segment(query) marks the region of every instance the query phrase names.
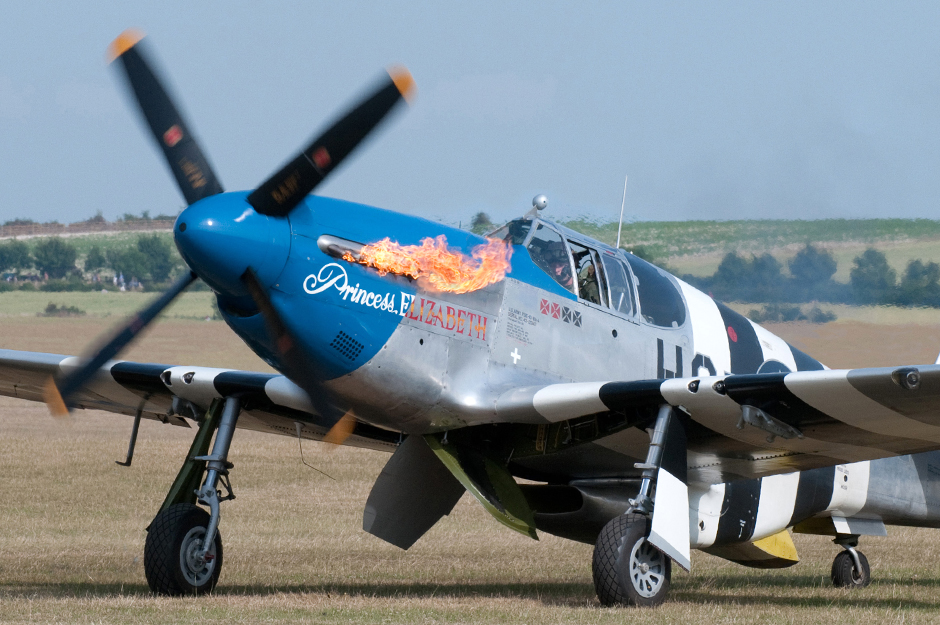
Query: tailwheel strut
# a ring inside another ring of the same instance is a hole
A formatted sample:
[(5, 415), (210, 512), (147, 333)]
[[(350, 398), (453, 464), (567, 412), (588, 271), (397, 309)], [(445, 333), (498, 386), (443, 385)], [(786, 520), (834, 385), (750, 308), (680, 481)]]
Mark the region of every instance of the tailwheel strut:
[[(232, 438), (241, 408), (239, 397), (228, 397), (224, 401), (215, 399), (198, 431), (185, 461), (160, 510), (149, 527), (145, 545), (144, 566), (149, 586), (154, 593), (172, 596), (202, 594), (212, 591), (218, 581), (222, 564), (222, 540), (218, 529), (220, 518), (220, 502), (234, 498), (228, 474), (233, 465), (227, 459)], [(217, 430), (211, 453), (207, 454), (213, 430)], [(197, 506), (197, 502), (208, 507), (209, 511)], [(220, 486), (226, 490), (224, 495), (218, 491)], [(199, 485), (204, 472), (206, 477)]]

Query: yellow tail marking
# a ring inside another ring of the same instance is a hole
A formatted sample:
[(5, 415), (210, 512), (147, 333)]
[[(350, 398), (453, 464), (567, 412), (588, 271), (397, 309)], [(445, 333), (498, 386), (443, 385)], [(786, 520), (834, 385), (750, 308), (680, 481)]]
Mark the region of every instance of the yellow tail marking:
[(763, 551), (775, 557), (796, 562), (800, 560), (797, 551), (789, 532), (785, 529), (778, 533), (753, 542), (753, 545)]

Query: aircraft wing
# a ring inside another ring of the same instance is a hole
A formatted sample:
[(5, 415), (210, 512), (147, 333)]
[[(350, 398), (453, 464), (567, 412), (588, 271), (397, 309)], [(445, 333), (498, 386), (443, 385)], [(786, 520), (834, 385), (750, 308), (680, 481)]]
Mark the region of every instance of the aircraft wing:
[[(517, 389), (501, 396), (497, 403), (498, 420), (538, 424), (571, 423), (574, 434), (547, 439), (590, 443), (603, 452), (618, 451), (641, 461), (648, 439), (641, 429), (650, 426), (657, 407), (667, 403), (677, 408), (687, 433), (689, 481), (717, 483), (940, 449), (940, 365), (925, 365), (913, 367), (831, 370), (618, 382), (567, 383)], [(576, 432), (591, 415), (598, 416), (596, 428), (579, 440)]]
[[(77, 407), (133, 415), (140, 411), (142, 417), (189, 428), (189, 420), (198, 420), (214, 399), (238, 393), (243, 396), (243, 410), (236, 427), (297, 437), (297, 423), (301, 423), (301, 435), (304, 439), (321, 440), (328, 430), (319, 424), (307, 394), (284, 376), (276, 374), (201, 367), (178, 366), (122, 361), (112, 361), (105, 364), (76, 397)], [(62, 355), (0, 349), (0, 394), (32, 401), (44, 401), (44, 387), (52, 376), (76, 367), (80, 359)], [(360, 447), (394, 452), (399, 442), (399, 434), (357, 422), (353, 433), (343, 444)]]

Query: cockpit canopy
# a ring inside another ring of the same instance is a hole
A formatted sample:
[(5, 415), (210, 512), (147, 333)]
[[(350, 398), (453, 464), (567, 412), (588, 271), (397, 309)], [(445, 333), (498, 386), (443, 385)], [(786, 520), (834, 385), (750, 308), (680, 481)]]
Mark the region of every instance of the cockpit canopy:
[(676, 281), (670, 274), (630, 253), (609, 248), (569, 230), (541, 220), (524, 218), (512, 221), (489, 235), (490, 238), (500, 238), (514, 245), (524, 245), (534, 263), (563, 288), (578, 296), (584, 302), (655, 326), (677, 328), (684, 324), (687, 316), (684, 302)]

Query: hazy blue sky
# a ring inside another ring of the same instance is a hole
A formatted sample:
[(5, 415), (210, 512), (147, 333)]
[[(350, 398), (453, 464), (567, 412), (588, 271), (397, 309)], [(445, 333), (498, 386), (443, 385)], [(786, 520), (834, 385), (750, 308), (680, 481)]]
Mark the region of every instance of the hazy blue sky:
[(128, 2), (6, 3), (0, 27), (0, 218), (76, 221), (101, 210), (109, 219), (126, 212), (176, 213), (184, 203), (104, 55), (107, 44), (126, 27), (140, 27), (227, 190), (253, 188), (380, 75), (384, 65), (407, 64), (419, 85), (415, 105), (395, 118), (317, 192), (456, 223), (482, 210), (501, 220), (523, 213), (536, 193), (547, 193), (553, 215), (617, 218), (624, 174), (630, 174), (626, 212), (635, 219), (876, 217), (940, 217), (940, 3), (831, 2), (731, 3), (509, 3), (201, 2), (159, 2), (159, 9)]

